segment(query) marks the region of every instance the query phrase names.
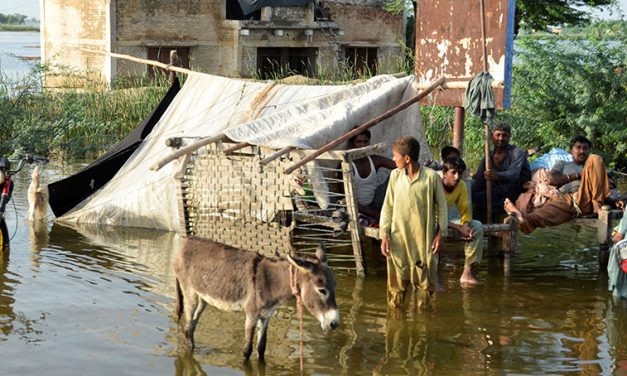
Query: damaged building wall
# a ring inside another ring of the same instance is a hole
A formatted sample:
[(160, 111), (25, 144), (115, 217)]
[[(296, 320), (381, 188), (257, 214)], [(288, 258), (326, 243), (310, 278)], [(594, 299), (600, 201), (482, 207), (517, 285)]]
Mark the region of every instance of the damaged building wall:
[(324, 2), (324, 7), (330, 18), (340, 25), (344, 35), (339, 39), (342, 44), (343, 53), (345, 57), (348, 49), (376, 49), (377, 73), (397, 73), (400, 59), (404, 57), (402, 45), (404, 42), (405, 14), (393, 14), (384, 9), (385, 1), (377, 1), (335, 0)]
[[(57, 51), (61, 41), (80, 37), (86, 41), (84, 45), (95, 49), (168, 62), (170, 49), (177, 49), (180, 58), (179, 65), (198, 71), (233, 77), (273, 77), (268, 71), (273, 67), (311, 76), (328, 74), (343, 69), (347, 53), (354, 53), (354, 58), (363, 59), (366, 53), (376, 66), (377, 73), (395, 72), (402, 54), (401, 42), (404, 34), (404, 14), (394, 15), (383, 10), (383, 2), (376, 0), (362, 1), (326, 0), (317, 13), (313, 2), (300, 6), (264, 8), (252, 15), (233, 17), (232, 9), (237, 0), (104, 0), (85, 2), (78, 0), (43, 0), (47, 10), (51, 8), (53, 16), (43, 27), (51, 32), (46, 34), (46, 46)], [(140, 76), (153, 71), (144, 65), (120, 59), (114, 59), (93, 54), (90, 66), (82, 54), (75, 52), (66, 59), (81, 66), (100, 70), (109, 82), (115, 75)], [(59, 23), (55, 20), (72, 20)]]
[(75, 80), (70, 73), (78, 70), (87, 72), (89, 77), (96, 80), (109, 79), (111, 75), (110, 58), (100, 55), (94, 55), (83, 50), (102, 50), (107, 48), (108, 38), (108, 23), (109, 1), (103, 0), (84, 1), (80, 0), (42, 1), (41, 17), (42, 63), (46, 64), (52, 69), (46, 77), (45, 86), (61, 87), (82, 85), (82, 83)]

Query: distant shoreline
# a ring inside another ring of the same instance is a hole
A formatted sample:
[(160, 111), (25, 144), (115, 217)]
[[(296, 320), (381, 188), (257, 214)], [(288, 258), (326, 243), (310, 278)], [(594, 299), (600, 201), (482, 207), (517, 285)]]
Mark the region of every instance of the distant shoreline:
[(22, 32), (39, 32), (40, 28), (38, 26), (26, 25), (3, 24), (0, 24), (0, 31)]

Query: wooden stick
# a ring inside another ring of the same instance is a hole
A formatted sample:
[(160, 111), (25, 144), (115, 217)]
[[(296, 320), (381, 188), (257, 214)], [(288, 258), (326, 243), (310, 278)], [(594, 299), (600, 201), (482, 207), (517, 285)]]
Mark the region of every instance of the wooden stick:
[(154, 171), (157, 171), (167, 164), (185, 154), (190, 154), (195, 151), (201, 147), (205, 146), (212, 143), (218, 142), (226, 138), (225, 134), (220, 134), (215, 136), (204, 138), (194, 142), (184, 147), (161, 159), (153, 165), (150, 169)]
[[(483, 58), (483, 69), (486, 73), (488, 70), (487, 52), (486, 39), (486, 31), (485, 8), (484, 0), (480, 0), (482, 42)], [(486, 204), (487, 214), (486, 218), (488, 224), (492, 223), (492, 181), (486, 179)], [(490, 143), (491, 133), (488, 124), (484, 124), (485, 132), (485, 172), (490, 171), (491, 168), (490, 163)]]
[[(490, 146), (491, 132), (489, 128), (488, 124), (484, 124), (485, 134), (484, 153), (485, 151), (485, 170), (486, 172), (491, 170), (490, 157)], [(492, 181), (486, 179), (486, 195), (487, 199), (486, 206), (487, 213), (486, 220), (487, 224), (492, 224)]]
[[(452, 81), (450, 82), (446, 82), (440, 86), (444, 89), (466, 89), (468, 85), (469, 81)], [(493, 81), (491, 86), (494, 88), (504, 88), (504, 81)], [(419, 89), (424, 89), (426, 88), (431, 84), (428, 82), (416, 84)]]
[(252, 144), (250, 144), (246, 142), (241, 142), (224, 150), (224, 154), (226, 154), (227, 155), (251, 145)]
[[(169, 60), (169, 65), (171, 66), (175, 66), (177, 56), (177, 52), (176, 50), (172, 50), (170, 51)], [(169, 80), (170, 84), (173, 84), (175, 80), (176, 76), (175, 72), (171, 70), (169, 70)]]
[(189, 74), (194, 71), (184, 68), (178, 67), (152, 60), (138, 58), (128, 55), (109, 52), (97, 50), (87, 49), (80, 48), (79, 50), (86, 52), (109, 56), (128, 60), (143, 64), (153, 65), (167, 70), (171, 72), (176, 72), (185, 74)]
[(295, 147), (288, 146), (283, 148), (271, 155), (265, 158), (259, 162), (261, 165), (266, 165), (269, 163), (285, 154), (286, 154), (296, 149)]
[(341, 143), (388, 118), (403, 110), (412, 104), (419, 101), (446, 81), (444, 77), (441, 77), (433, 82), (430, 86), (415, 96), (393, 108), (387, 111), (381, 115), (342, 135), (306, 157), (284, 170), (284, 173), (288, 174), (319, 156), (329, 150), (335, 147)]

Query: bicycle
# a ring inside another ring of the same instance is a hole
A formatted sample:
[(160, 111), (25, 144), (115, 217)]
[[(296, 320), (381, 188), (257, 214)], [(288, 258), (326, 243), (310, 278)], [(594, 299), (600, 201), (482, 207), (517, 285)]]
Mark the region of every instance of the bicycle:
[(14, 186), (12, 179), (12, 176), (20, 172), (26, 163), (31, 164), (37, 162), (47, 163), (48, 159), (42, 157), (30, 155), (27, 154), (19, 160), (16, 170), (10, 170), (11, 164), (10, 160), (5, 157), (0, 156), (0, 227), (0, 254), (4, 252), (9, 246), (10, 241), (8, 229), (5, 220), (5, 212), (7, 203), (10, 201)]

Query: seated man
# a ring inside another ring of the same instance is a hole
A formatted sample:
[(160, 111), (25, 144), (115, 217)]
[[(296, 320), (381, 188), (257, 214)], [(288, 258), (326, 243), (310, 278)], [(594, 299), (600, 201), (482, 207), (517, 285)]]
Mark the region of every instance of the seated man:
[(477, 170), (473, 177), (472, 190), (472, 196), (475, 218), (484, 220), (487, 216), (486, 180), (492, 181), (492, 214), (496, 216), (505, 214), (504, 205), (505, 198), (515, 201), (523, 190), (523, 184), (531, 179), (531, 175), (526, 151), (519, 148), (509, 143), (511, 131), (510, 126), (505, 123), (493, 125), (492, 140), (494, 147), (490, 154), (491, 169), (486, 171), (484, 157), (479, 165)]
[[(464, 270), (460, 278), (461, 284), (478, 284), (475, 269), (480, 264), (483, 252), (483, 226), (481, 222), (472, 219), (468, 198), (468, 193), (466, 185), (462, 179), (466, 166), (463, 160), (458, 157), (452, 157), (444, 160), (442, 164), (442, 179), (449, 215), (448, 228), (454, 230), (459, 234), (461, 239), (467, 242), (464, 248), (465, 258)], [(451, 218), (451, 209), (455, 205), (461, 214), (461, 218)]]
[(586, 215), (598, 212), (610, 193), (609, 183), (605, 167), (601, 156), (589, 154), (592, 144), (585, 136), (576, 136), (570, 142), (570, 152), (573, 158), (572, 162), (557, 162), (549, 173), (549, 182), (559, 188), (560, 194), (551, 197), (543, 206), (534, 209), (528, 213), (521, 213), (509, 199), (505, 199), (505, 209), (510, 213), (515, 214), (519, 222), (519, 227), (524, 233), (529, 234), (538, 227), (555, 226), (566, 222), (580, 215)]
[[(372, 155), (352, 161), (355, 195), (357, 200), (359, 212), (373, 220), (372, 222), (378, 222), (385, 195), (385, 190), (387, 186), (387, 181), (380, 183), (377, 171), (382, 167), (392, 170), (396, 168), (395, 163), (390, 159), (377, 155)], [(370, 145), (371, 134), (369, 130), (365, 131), (349, 139), (348, 144), (349, 149), (366, 147)], [(367, 225), (371, 223), (364, 223)], [(365, 221), (370, 222), (370, 220)]]

